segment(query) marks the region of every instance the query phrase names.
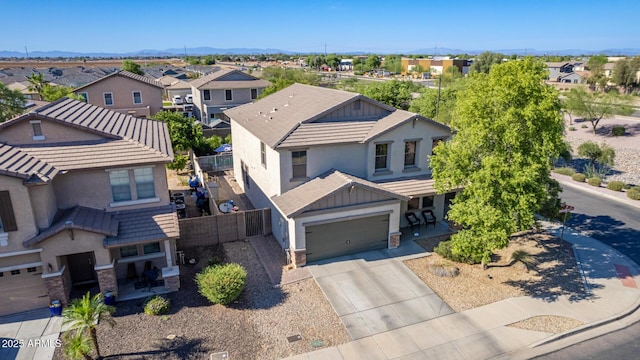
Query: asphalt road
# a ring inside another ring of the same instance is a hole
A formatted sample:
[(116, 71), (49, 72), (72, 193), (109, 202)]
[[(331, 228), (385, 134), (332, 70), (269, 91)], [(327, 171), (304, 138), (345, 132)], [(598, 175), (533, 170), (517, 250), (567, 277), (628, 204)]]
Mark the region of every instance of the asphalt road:
[[(580, 231), (588, 233), (593, 237), (611, 246), (629, 257), (638, 264), (640, 264), (640, 209), (566, 187), (560, 196), (564, 201), (575, 208), (572, 218), (567, 222), (568, 226)], [(539, 357), (537, 359), (569, 360), (586, 359), (640, 359), (640, 323), (636, 323), (624, 329), (600, 336)]]

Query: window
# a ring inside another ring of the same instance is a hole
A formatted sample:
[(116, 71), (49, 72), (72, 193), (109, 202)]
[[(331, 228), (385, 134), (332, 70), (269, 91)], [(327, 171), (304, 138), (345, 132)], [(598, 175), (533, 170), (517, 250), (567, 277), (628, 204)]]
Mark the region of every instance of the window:
[(307, 176), (306, 170), (307, 160), (307, 153), (305, 149), (300, 151), (292, 151), (292, 178), (306, 178)]
[(155, 198), (155, 189), (153, 173), (153, 168), (141, 168), (139, 169), (134, 169), (134, 175), (136, 186), (137, 194), (137, 198), (140, 199)]
[(261, 159), (261, 163), (265, 168), (267, 167), (266, 150), (265, 144), (262, 141), (260, 144)]
[(16, 221), (13, 209), (10, 195), (9, 191), (0, 191), (0, 232), (5, 232), (16, 231), (18, 230)]
[(34, 121), (30, 121), (31, 127), (32, 125), (33, 135), (32, 139), (35, 140), (45, 140), (45, 137), (43, 133), (40, 120), (32, 120)]
[(411, 198), (408, 202), (408, 210), (414, 210), (419, 209), (419, 205), (420, 199), (419, 197), (413, 197), (415, 198)]
[(136, 246), (134, 245), (130, 245), (132, 246), (126, 246), (119, 248), (120, 253), (120, 257), (123, 258), (129, 257), (136, 256), (138, 255), (138, 251)]
[(427, 196), (422, 198), (422, 208), (434, 207), (434, 196)]
[(383, 170), (388, 169), (388, 144), (384, 143), (386, 144), (376, 144), (375, 166), (375, 170)]
[(143, 253), (145, 254), (158, 253), (161, 251), (160, 244), (159, 242), (156, 242), (152, 243), (144, 244), (143, 249)]
[(230, 101), (234, 100), (232, 98), (232, 90), (228, 89), (230, 90), (225, 90), (225, 99), (226, 101)]
[(434, 155), (434, 151), (433, 151), (436, 147), (437, 145), (446, 140), (446, 138), (433, 138), (432, 141), (432, 148), (431, 155)]
[(37, 271), (36, 267), (29, 267), (28, 269), (27, 267), (27, 272), (30, 273), (35, 272)]
[(4, 273), (2, 272), (0, 272), (0, 277), (4, 277)]
[(109, 174), (110, 181), (113, 199), (114, 202), (131, 200), (131, 194), (129, 182), (129, 175), (128, 170), (116, 170), (114, 171), (110, 171)]
[(82, 97), (84, 100), (84, 102), (88, 102), (88, 93), (86, 92), (81, 92), (77, 94)]
[(202, 96), (203, 96), (205, 100), (211, 100), (211, 90), (205, 90), (203, 91), (202, 92)]
[(104, 93), (104, 102), (105, 106), (111, 106), (115, 103), (113, 101), (113, 97), (112, 93)]
[(412, 167), (416, 165), (416, 141), (407, 141), (406, 140), (405, 145), (404, 166), (407, 167)]
[(20, 274), (20, 270), (11, 270), (11, 275), (18, 275)]
[(258, 90), (256, 89), (250, 89), (251, 92), (250, 97), (251, 95), (251, 100), (253, 100), (257, 99), (258, 95)]
[(133, 103), (136, 104), (142, 104), (141, 92), (139, 91), (134, 91), (133, 94)]

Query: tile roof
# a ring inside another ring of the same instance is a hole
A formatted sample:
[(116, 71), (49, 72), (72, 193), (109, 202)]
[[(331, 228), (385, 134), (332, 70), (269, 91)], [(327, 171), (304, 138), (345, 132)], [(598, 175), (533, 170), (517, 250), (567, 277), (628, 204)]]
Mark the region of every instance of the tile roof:
[(164, 89), (163, 85), (159, 82), (151, 77), (143, 76), (123, 70), (120, 70), (91, 82), (84, 85), (75, 89), (74, 92), (76, 92), (87, 87), (104, 80), (108, 78), (118, 76), (122, 76), (128, 78), (148, 84), (159, 88)]
[(176, 83), (180, 81), (180, 80), (174, 77), (169, 75), (165, 75), (157, 79), (156, 80), (165, 86), (169, 86)]
[(183, 80), (177, 79), (176, 78), (177, 81), (173, 83), (169, 86), (166, 88), (169, 89), (173, 90), (186, 89), (191, 90), (191, 84), (188, 82)]
[[(222, 89), (245, 88), (265, 88), (271, 84), (266, 80), (260, 79), (235, 69), (223, 69), (201, 77), (190, 82), (191, 85), (197, 89)], [(248, 80), (222, 80), (227, 76), (235, 73), (240, 74)]]
[(281, 142), (278, 148), (285, 148), (315, 145), (346, 143), (357, 143), (362, 141), (376, 124), (376, 120), (368, 121), (323, 122), (311, 123), (304, 123), (299, 126)]
[(426, 175), (427, 176), (422, 176), (410, 178), (403, 178), (376, 182), (376, 184), (392, 192), (400, 194), (409, 197), (428, 195), (436, 195), (435, 182), (430, 176)]
[(108, 248), (130, 244), (153, 242), (174, 238), (178, 238), (180, 236), (178, 219), (174, 204), (163, 206), (122, 211), (113, 213), (113, 217), (119, 222), (118, 234), (105, 237), (104, 246)]
[(286, 217), (293, 217), (303, 212), (316, 202), (343, 189), (353, 186), (384, 194), (390, 197), (402, 200), (408, 200), (409, 198), (405, 196), (391, 191), (377, 184), (339, 171), (332, 169), (280, 195), (272, 197), (271, 199)]
[(112, 214), (103, 210), (80, 206), (76, 206), (68, 209), (59, 210), (51, 227), (42, 231), (36, 236), (29, 239), (23, 242), (23, 247), (29, 247), (41, 242), (57, 234), (66, 229), (75, 229), (102, 234), (109, 236), (116, 236), (118, 233), (118, 228), (119, 222)]
[(58, 174), (60, 170), (40, 159), (33, 156), (17, 147), (5, 144), (0, 144), (0, 174), (15, 177), (22, 178), (26, 182), (32, 183), (49, 181)]

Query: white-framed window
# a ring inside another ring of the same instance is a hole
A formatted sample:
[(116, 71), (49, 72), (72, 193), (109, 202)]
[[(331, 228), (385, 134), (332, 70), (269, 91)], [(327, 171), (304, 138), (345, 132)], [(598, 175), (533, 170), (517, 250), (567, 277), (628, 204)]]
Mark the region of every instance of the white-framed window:
[(253, 88), (251, 89), (250, 90), (250, 96), (251, 100), (253, 100), (257, 99), (258, 95), (258, 90), (257, 88)]
[(307, 178), (307, 150), (299, 150), (291, 152), (292, 158), (292, 176), (295, 180), (295, 178)]
[(81, 96), (84, 100), (84, 101), (88, 103), (88, 93), (86, 92), (79, 92), (78, 95)]
[(415, 167), (416, 165), (416, 151), (417, 141), (413, 140), (411, 141), (405, 141), (404, 165), (405, 168), (410, 167)]
[(109, 177), (111, 186), (112, 196), (114, 202), (124, 201), (128, 201), (132, 199), (129, 181), (129, 174), (128, 170), (114, 170), (109, 172)]
[(133, 245), (129, 246), (119, 247), (120, 257), (123, 258), (137, 256), (138, 254), (138, 250), (136, 245)]
[(225, 101), (231, 101), (233, 100), (232, 91), (231, 89), (227, 89), (226, 91), (225, 89)]
[(150, 243), (144, 244), (143, 249), (143, 254), (159, 253), (161, 250), (160, 243), (158, 242), (152, 242), (154, 243)]
[(155, 198), (155, 188), (153, 172), (153, 168), (139, 168), (134, 170), (134, 176), (136, 185), (137, 197), (139, 199)]
[(104, 99), (104, 105), (106, 106), (110, 106), (114, 105), (113, 96), (114, 95), (110, 92), (105, 92), (107, 93), (103, 93)]
[(210, 90), (206, 89), (208, 90), (203, 90), (203, 97), (205, 101), (211, 100), (211, 95)]
[(388, 154), (389, 150), (389, 143), (381, 143), (375, 145), (375, 170), (378, 171), (385, 170), (389, 169), (389, 158)]
[(31, 120), (30, 123), (32, 127), (33, 132), (33, 136), (32, 139), (37, 141), (38, 140), (45, 140), (45, 137), (43, 133), (40, 120)]
[(265, 168), (267, 167), (266, 148), (265, 144), (262, 142), (261, 141), (260, 146), (261, 163)]
[(133, 103), (136, 104), (142, 104), (142, 100), (141, 91), (134, 91), (132, 92), (133, 98)]

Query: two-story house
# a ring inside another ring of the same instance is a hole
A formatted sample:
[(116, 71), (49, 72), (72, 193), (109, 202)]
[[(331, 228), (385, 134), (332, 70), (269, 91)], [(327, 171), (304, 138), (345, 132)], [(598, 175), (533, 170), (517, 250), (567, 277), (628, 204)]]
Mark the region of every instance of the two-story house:
[(266, 80), (260, 79), (238, 70), (227, 69), (223, 69), (191, 81), (193, 100), (193, 109), (195, 117), (204, 124), (208, 125), (215, 119), (229, 120), (224, 114), (224, 110), (254, 101), (270, 83)]
[(79, 101), (64, 98), (31, 112), (0, 124), (0, 315), (45, 307), (53, 298), (67, 304), (72, 289), (75, 285), (98, 283), (101, 291), (117, 294), (133, 271), (140, 275), (146, 266), (159, 268), (166, 290), (177, 290), (179, 286), (179, 272), (175, 262), (175, 242), (179, 235), (177, 215), (169, 197), (165, 165), (173, 160), (172, 148), (166, 123), (133, 117)]
[(406, 226), (404, 212), (431, 209), (440, 221), (445, 214), (447, 205), (455, 194), (436, 194), (428, 158), (436, 144), (451, 137), (450, 127), (410, 112), (396, 109), (359, 94), (306, 85), (295, 84), (256, 102), (225, 111), (231, 119), (231, 128), (234, 141), (234, 171), (236, 180), (256, 207), (269, 207), (272, 211), (272, 232), (283, 248), (288, 250), (297, 267), (307, 262), (366, 250), (398, 247), (401, 227)]
[(111, 74), (75, 89), (74, 92), (84, 98), (87, 103), (106, 108), (118, 112), (140, 118), (143, 117), (148, 117), (162, 110), (162, 101), (164, 90), (163, 84), (151, 78), (126, 71), (121, 70)]

